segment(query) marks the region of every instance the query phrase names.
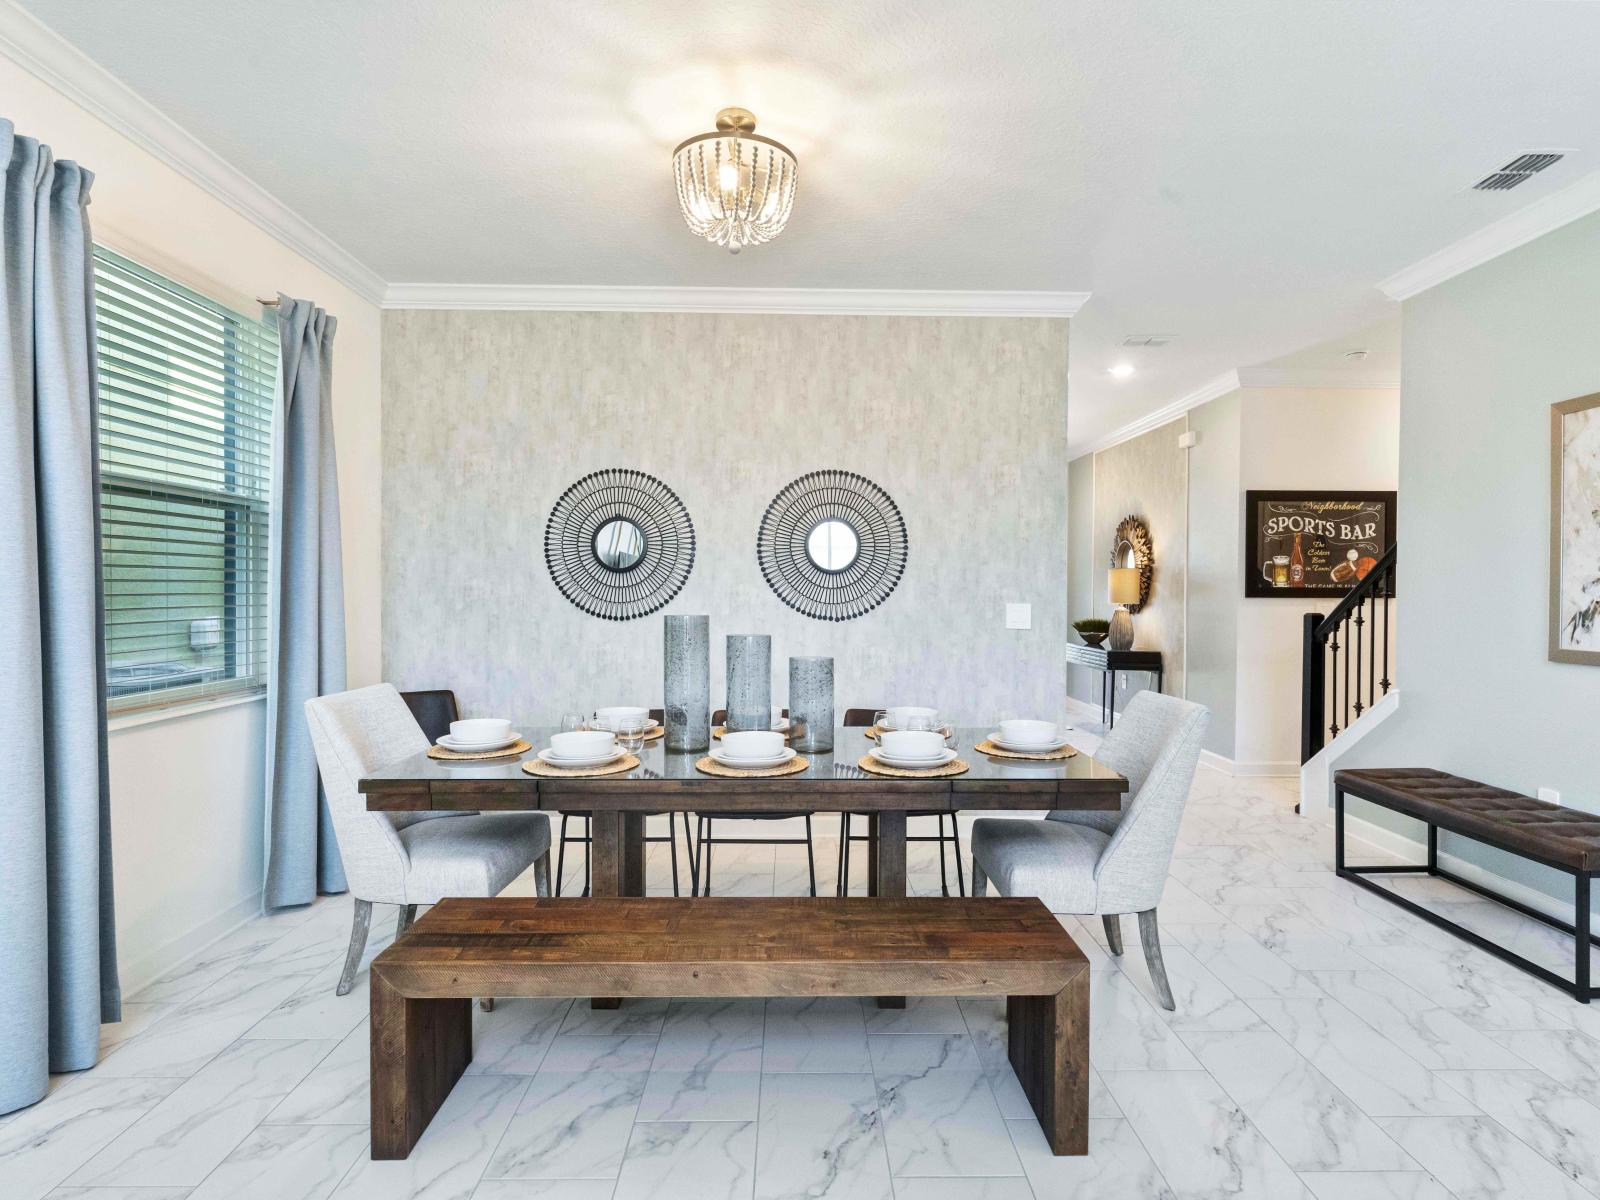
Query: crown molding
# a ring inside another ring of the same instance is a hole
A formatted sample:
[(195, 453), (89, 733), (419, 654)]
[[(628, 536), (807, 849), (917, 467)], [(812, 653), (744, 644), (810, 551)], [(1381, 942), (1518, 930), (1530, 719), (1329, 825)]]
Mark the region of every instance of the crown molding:
[(1229, 370), (1164, 406), (1082, 447), (1068, 449), (1069, 460), (1100, 452), (1164, 425), (1189, 411), (1242, 387), (1239, 370)]
[(391, 283), (382, 299), (384, 308), (537, 311), (750, 313), (755, 314), (814, 315), (960, 316), (1071, 318), (1091, 296), (1086, 292), (680, 287), (514, 285)]
[(1369, 389), (1394, 389), (1401, 385), (1398, 371), (1371, 370), (1365, 371), (1340, 368), (1295, 368), (1250, 367), (1237, 370), (1239, 387), (1249, 388)]
[(376, 273), (27, 11), (6, 0), (0, 0), (0, 52), (66, 97), (371, 302), (381, 303), (385, 284)]
[(1600, 171), (1595, 171), (1515, 212), (1504, 217), (1384, 279), (1377, 286), (1390, 300), (1403, 301), (1600, 209)]

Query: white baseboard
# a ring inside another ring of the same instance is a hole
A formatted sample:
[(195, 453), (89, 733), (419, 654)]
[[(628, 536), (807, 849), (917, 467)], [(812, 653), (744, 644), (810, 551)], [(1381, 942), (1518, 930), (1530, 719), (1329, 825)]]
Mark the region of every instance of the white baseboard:
[(259, 915), (262, 910), (262, 892), (256, 891), (223, 910), (214, 914), (184, 933), (137, 957), (119, 961), (120, 990), (125, 997), (130, 996), (197, 956), (212, 944)]
[(1270, 777), (1297, 776), (1300, 771), (1300, 764), (1292, 762), (1239, 762), (1207, 750), (1201, 750), (1200, 762), (1233, 777)]
[[(1465, 879), (1569, 924), (1574, 920), (1575, 904), (1563, 902), (1539, 890), (1496, 874), (1476, 864), (1441, 849), (1438, 856), (1440, 865)], [(1346, 812), (1346, 838), (1362, 840), (1378, 849), (1417, 863), (1426, 862), (1426, 844)]]

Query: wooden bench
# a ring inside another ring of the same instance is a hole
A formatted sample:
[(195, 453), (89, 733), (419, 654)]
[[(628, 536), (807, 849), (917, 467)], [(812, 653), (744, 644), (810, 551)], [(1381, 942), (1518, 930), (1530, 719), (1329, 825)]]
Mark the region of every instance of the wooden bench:
[[(1590, 883), (1600, 871), (1600, 817), (1433, 769), (1391, 768), (1336, 771), (1334, 779), (1336, 873), (1587, 1003), (1597, 994), (1590, 981), (1590, 945), (1600, 942), (1590, 931)], [(1574, 975), (1570, 980), (1372, 881), (1364, 876), (1419, 871), (1440, 877), (1574, 936)], [(1440, 829), (1573, 875), (1576, 924), (1566, 923), (1439, 866), (1438, 837)], [(1356, 797), (1426, 824), (1426, 860), (1424, 864), (1348, 866), (1345, 856), (1345, 797)]]
[(433, 907), (371, 965), (371, 1126), (373, 1159), (406, 1158), (471, 1059), (471, 997), (711, 997), (933, 995), (1007, 995), (1009, 1057), (1055, 1154), (1087, 1154), (1089, 970), (1085, 957), (1059, 923), (1037, 899), (711, 898), (447, 899)]

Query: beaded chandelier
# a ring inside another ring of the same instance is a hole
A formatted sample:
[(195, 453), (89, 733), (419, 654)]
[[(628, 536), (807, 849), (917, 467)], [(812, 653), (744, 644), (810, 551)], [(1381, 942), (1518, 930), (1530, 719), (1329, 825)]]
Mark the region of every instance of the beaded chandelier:
[(699, 135), (682, 142), (673, 153), (673, 168), (681, 211), (690, 231), (736, 254), (745, 246), (766, 243), (783, 231), (792, 210), (797, 178), (797, 160), (790, 150), (776, 141), (755, 134), (755, 115), (742, 108), (726, 108), (716, 115), (716, 132)]

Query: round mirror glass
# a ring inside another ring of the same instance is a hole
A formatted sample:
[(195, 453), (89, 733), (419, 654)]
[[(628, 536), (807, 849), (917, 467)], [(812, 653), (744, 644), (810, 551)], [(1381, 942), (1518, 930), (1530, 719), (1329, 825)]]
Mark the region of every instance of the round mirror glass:
[(594, 549), (596, 557), (602, 565), (613, 571), (626, 571), (638, 565), (645, 553), (645, 540), (643, 532), (636, 524), (623, 518), (613, 518), (602, 525), (595, 534)]
[(1133, 545), (1127, 541), (1123, 541), (1117, 544), (1115, 551), (1115, 566), (1123, 568), (1132, 568), (1138, 565)]
[(832, 573), (843, 571), (852, 565), (858, 557), (860, 548), (859, 536), (851, 526), (843, 521), (830, 519), (822, 522), (811, 529), (806, 542), (807, 554), (813, 564), (820, 570)]

